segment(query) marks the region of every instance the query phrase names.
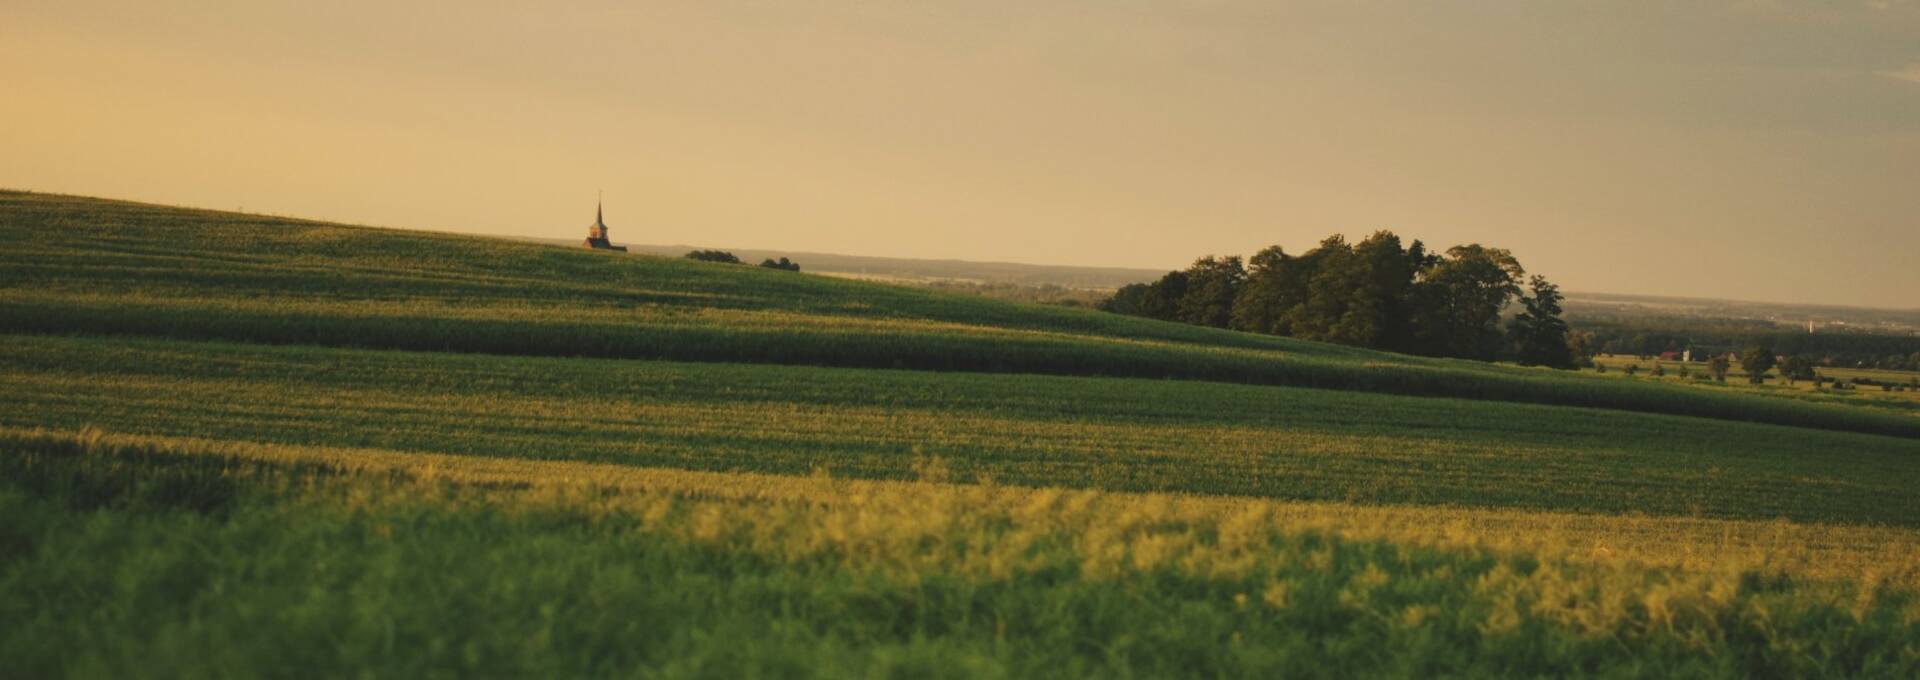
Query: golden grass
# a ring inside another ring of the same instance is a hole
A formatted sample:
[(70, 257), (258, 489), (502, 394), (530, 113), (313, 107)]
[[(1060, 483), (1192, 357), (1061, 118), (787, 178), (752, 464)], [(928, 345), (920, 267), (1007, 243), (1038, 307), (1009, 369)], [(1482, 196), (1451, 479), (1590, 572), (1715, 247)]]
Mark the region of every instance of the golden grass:
[[(1649, 569), (1674, 570), (1709, 591), (1744, 573), (1777, 574), (1869, 593), (1884, 588), (1920, 589), (1920, 531), (1895, 527), (1449, 507), (1300, 502), (1180, 494), (1126, 493), (945, 482), (942, 462), (923, 458), (920, 481), (847, 480), (820, 473), (804, 477), (310, 446), (292, 446), (87, 432), (77, 433), (0, 428), (0, 443), (82, 439), (89, 449), (127, 448), (273, 465), (320, 465), (353, 476), (398, 477), (438, 484), (486, 488), (536, 506), (588, 504), (597, 512), (683, 518), (670, 529), (683, 537), (792, 558), (824, 554), (903, 567), (941, 566), (977, 576), (1002, 577), (1020, 567), (1023, 548), (1049, 536), (1070, 535), (1080, 547), (1087, 575), (1168, 565), (1224, 576), (1244, 571), (1276, 537), (1321, 534), (1349, 540), (1513, 554), (1625, 572)], [(966, 550), (952, 551), (954, 537), (972, 537)]]

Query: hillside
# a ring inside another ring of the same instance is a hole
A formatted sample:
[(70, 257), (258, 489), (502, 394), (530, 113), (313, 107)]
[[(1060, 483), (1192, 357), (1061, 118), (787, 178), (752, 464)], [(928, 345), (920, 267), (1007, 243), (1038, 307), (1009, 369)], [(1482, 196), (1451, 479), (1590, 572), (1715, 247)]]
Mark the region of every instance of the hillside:
[(0, 245), (14, 263), (0, 277), (0, 318), (18, 332), (80, 332), (333, 346), (545, 356), (572, 356), (1187, 379), (1341, 389), (1604, 408), (1920, 437), (1920, 421), (1895, 415), (1459, 361), (1438, 360), (1130, 318), (1092, 311), (1010, 303), (887, 285), (674, 259), (604, 253), (499, 240), (356, 227), (59, 196), (0, 193)]
[(25, 677), (340, 675), (823, 677), (1173, 676), (1906, 676), (1920, 654), (1920, 419), (1905, 411), (1817, 403), (1749, 392), (1423, 358), (744, 266), (60, 196), (0, 192), (0, 623), (0, 658)]

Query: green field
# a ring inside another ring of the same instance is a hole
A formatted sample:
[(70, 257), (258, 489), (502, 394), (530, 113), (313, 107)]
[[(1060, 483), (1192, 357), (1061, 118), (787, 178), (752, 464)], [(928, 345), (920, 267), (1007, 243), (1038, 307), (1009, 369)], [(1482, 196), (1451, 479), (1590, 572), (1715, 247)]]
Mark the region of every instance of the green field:
[(1748, 390), (1428, 359), (747, 267), (56, 196), (0, 192), (0, 654), (20, 676), (340, 675), (983, 676), (1134, 675), (1455, 675), (1910, 676), (1920, 663), (1920, 426), (1913, 412)]

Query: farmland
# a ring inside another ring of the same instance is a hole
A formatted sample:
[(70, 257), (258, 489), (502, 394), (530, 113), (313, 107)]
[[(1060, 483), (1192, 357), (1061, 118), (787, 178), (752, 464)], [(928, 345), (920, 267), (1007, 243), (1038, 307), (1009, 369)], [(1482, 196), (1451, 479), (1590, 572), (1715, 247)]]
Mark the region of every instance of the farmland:
[(1356, 675), (1908, 675), (1920, 655), (1920, 421), (1911, 411), (1737, 389), (1428, 359), (870, 283), (654, 257), (36, 194), (0, 192), (0, 620), (0, 651), (23, 675), (257, 675), (290, 668), (321, 675)]
[[(1699, 389), (1770, 396), (1816, 403), (1871, 407), (1920, 415), (1920, 373), (1885, 369), (1821, 366), (1816, 369), (1817, 375), (1830, 381), (1846, 381), (1847, 389), (1836, 389), (1832, 383), (1804, 379), (1790, 382), (1784, 379), (1778, 368), (1768, 371), (1764, 385), (1749, 385), (1748, 374), (1735, 363), (1730, 364), (1725, 383), (1712, 383), (1706, 363), (1669, 361), (1631, 356), (1601, 354), (1592, 359), (1597, 366), (1603, 366), (1617, 378), (1635, 379), (1661, 384), (1687, 385)], [(1652, 375), (1657, 366), (1665, 375)]]

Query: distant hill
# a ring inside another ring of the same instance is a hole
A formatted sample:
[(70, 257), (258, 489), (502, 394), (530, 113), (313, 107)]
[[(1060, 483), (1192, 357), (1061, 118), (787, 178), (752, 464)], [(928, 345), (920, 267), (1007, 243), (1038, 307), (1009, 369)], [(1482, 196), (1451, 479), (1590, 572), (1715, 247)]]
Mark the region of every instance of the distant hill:
[[(923, 259), (865, 256), (799, 251), (744, 248), (718, 248), (732, 253), (751, 264), (764, 259), (786, 257), (800, 263), (806, 272), (843, 275), (872, 280), (910, 282), (956, 282), (1037, 286), (1051, 285), (1084, 290), (1112, 290), (1131, 283), (1154, 280), (1166, 272), (1160, 270), (1113, 267), (1094, 267), (970, 261), (951, 259)], [(711, 246), (629, 244), (624, 244), (633, 252), (679, 257), (693, 250), (715, 249)], [(523, 239), (544, 243), (576, 245), (572, 239)]]
[(1572, 292), (1567, 295), (1566, 309), (1569, 320), (1617, 322), (1654, 319), (1683, 324), (1705, 320), (1729, 320), (1762, 321), (1789, 327), (1803, 327), (1810, 322), (1820, 329), (1899, 334), (1920, 333), (1920, 309), (1890, 309), (1833, 305), (1783, 303), (1583, 292)]

